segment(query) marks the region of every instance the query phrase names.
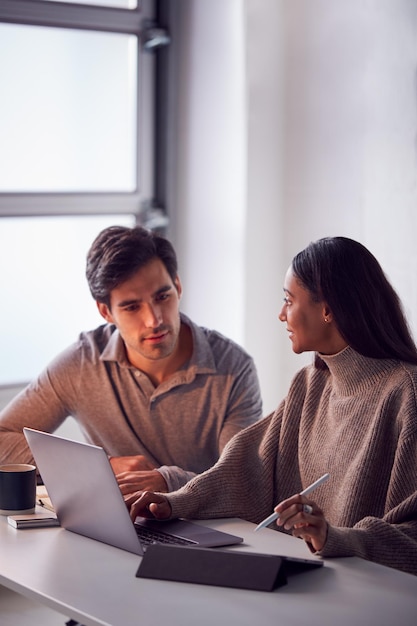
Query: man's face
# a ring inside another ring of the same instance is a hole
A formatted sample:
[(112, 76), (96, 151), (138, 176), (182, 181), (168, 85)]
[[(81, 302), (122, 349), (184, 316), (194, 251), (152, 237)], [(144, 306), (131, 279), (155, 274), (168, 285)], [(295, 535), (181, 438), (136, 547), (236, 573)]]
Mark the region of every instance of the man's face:
[(163, 263), (159, 258), (155, 258), (140, 269), (130, 278), (111, 291), (110, 298), (110, 308), (101, 302), (97, 304), (100, 313), (107, 321), (116, 325), (125, 344), (128, 358), (131, 363), (140, 369), (146, 370), (146, 363), (168, 358), (175, 353), (178, 343), (180, 328), (179, 303), (182, 288), (178, 277), (173, 282)]

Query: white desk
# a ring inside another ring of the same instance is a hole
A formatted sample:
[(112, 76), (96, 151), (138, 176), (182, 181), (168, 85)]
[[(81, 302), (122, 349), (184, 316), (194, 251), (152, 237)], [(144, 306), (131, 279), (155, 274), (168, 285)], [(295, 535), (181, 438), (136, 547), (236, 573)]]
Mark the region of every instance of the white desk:
[[(326, 560), (323, 568), (291, 577), (288, 584), (270, 593), (135, 578), (140, 558), (131, 554), (58, 528), (17, 530), (8, 525), (5, 517), (0, 517), (0, 584), (50, 607), (88, 626), (104, 625), (117, 626), (214, 626), (268, 626), (282, 624), (289, 626), (305, 625), (312, 626), (414, 626), (417, 622), (417, 577), (355, 558)], [(218, 520), (205, 523), (244, 537), (246, 544), (232, 549), (305, 557), (310, 555), (302, 541), (268, 529), (253, 534), (254, 525), (237, 520)]]

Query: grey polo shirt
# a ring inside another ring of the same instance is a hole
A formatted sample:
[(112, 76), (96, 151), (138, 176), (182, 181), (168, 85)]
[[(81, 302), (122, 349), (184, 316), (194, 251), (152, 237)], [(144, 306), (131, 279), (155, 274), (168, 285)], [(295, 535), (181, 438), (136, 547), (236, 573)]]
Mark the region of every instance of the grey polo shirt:
[(262, 417), (262, 406), (256, 369), (252, 359), (239, 345), (217, 332), (199, 327), (181, 313), (182, 322), (190, 326), (193, 338), (193, 351), (190, 361), (166, 381), (155, 388), (147, 375), (130, 364), (127, 360), (123, 341), (114, 325), (106, 324), (88, 332), (81, 333), (79, 340), (54, 359), (38, 378), (11, 402), (0, 415), (0, 462), (28, 462), (33, 460), (22, 435), (23, 425), (52, 433), (70, 414), (77, 421), (87, 441), (103, 447), (108, 455), (115, 456), (143, 454), (156, 465), (164, 477), (170, 491), (177, 489), (195, 475), (211, 467), (216, 461), (225, 445), (234, 434)]

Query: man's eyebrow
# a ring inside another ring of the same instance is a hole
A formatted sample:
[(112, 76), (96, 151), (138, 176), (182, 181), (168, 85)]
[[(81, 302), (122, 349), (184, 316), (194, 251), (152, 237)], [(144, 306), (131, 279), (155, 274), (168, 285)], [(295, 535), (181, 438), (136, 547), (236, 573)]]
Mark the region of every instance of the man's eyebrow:
[(138, 304), (142, 301), (139, 299), (130, 299), (128, 300), (124, 300), (117, 303), (117, 307), (121, 308), (135, 304)]
[(161, 287), (161, 288), (156, 291), (154, 295), (158, 295), (156, 294), (167, 292), (167, 291), (172, 290), (173, 286), (172, 284), (168, 284)]
[(169, 285), (165, 285), (158, 289), (153, 295), (153, 297), (156, 297), (163, 294), (168, 292), (172, 290), (173, 289), (173, 285), (167, 284)]
[[(141, 298), (131, 298), (133, 299), (129, 299), (123, 300), (117, 303), (117, 307), (122, 308), (128, 306), (141, 304), (142, 300)], [(156, 297), (173, 289), (172, 285), (165, 285), (161, 287), (153, 294), (153, 297)]]

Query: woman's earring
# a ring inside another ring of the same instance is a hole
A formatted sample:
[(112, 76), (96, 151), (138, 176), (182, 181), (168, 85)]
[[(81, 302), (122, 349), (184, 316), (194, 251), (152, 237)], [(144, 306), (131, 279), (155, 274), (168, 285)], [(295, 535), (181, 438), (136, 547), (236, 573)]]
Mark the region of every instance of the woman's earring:
[(326, 316), (325, 315), (324, 320), (327, 324), (329, 322), (329, 318)]

